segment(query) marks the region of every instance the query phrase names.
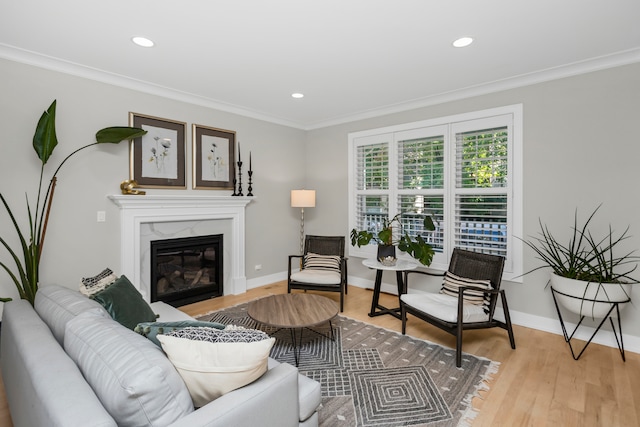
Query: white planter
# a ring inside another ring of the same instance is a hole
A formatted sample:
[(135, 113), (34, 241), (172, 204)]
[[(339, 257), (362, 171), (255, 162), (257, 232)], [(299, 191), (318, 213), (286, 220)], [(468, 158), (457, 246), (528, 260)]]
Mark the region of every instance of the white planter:
[[(581, 316), (585, 316), (600, 319), (605, 317), (614, 303), (621, 303), (618, 308), (621, 310), (625, 308), (631, 296), (631, 284), (623, 284), (605, 283), (601, 284), (570, 279), (559, 276), (552, 273), (550, 282), (553, 290), (557, 291), (554, 294), (558, 302), (568, 310)], [(611, 315), (616, 316), (615, 309)]]

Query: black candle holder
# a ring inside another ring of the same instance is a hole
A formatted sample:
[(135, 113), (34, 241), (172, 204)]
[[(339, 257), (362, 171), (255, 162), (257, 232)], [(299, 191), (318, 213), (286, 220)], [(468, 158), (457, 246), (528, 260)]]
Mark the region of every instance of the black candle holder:
[(238, 190), (236, 195), (239, 196), (244, 196), (243, 192), (242, 191), (242, 166), (243, 162), (242, 161), (238, 161), (237, 163), (238, 167)]
[(233, 192), (232, 196), (238, 196), (238, 194), (236, 192), (236, 186), (237, 180), (234, 176), (233, 181)]
[(247, 196), (253, 196), (252, 189), (252, 178), (253, 172), (254, 171), (250, 170), (248, 172), (248, 191)]

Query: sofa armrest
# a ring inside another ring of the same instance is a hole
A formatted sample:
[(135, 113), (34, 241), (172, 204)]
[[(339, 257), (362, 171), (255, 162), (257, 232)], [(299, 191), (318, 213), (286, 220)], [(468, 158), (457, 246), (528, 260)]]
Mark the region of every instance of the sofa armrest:
[(298, 371), (295, 367), (283, 363), (269, 370), (258, 380), (246, 386), (228, 393), (193, 412), (172, 425), (172, 427), (191, 427), (195, 426), (218, 427), (253, 427), (258, 426), (271, 427), (293, 427), (299, 425), (298, 390)]
[(2, 323), (2, 337), (0, 341), (0, 360), (6, 395), (14, 426), (62, 426), (67, 427), (116, 426), (115, 422), (104, 408), (76, 365), (63, 350), (49, 329), (26, 300), (17, 300), (4, 304)]

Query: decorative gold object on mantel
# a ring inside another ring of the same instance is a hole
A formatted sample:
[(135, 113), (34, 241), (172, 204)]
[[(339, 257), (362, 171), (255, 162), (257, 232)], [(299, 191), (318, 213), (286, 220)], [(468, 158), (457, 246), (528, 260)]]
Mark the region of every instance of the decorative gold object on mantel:
[(138, 185), (137, 181), (133, 180), (125, 180), (120, 184), (120, 188), (122, 192), (122, 194), (127, 195), (145, 195), (147, 191), (137, 190), (136, 188)]

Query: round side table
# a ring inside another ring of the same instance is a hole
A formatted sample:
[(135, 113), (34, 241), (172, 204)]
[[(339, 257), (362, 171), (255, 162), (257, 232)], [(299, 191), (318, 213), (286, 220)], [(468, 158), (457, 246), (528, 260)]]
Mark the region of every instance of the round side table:
[(376, 276), (374, 285), (374, 289), (371, 308), (369, 315), (371, 317), (377, 316), (385, 314), (389, 314), (401, 320), (400, 307), (396, 308), (387, 308), (379, 304), (380, 291), (383, 271), (395, 271), (398, 290), (398, 298), (400, 301), (400, 297), (404, 289), (403, 276), (402, 272), (415, 269), (419, 266), (412, 261), (400, 260), (393, 266), (388, 266), (384, 265), (375, 259), (366, 259), (361, 262), (365, 266), (372, 269), (376, 269)]

